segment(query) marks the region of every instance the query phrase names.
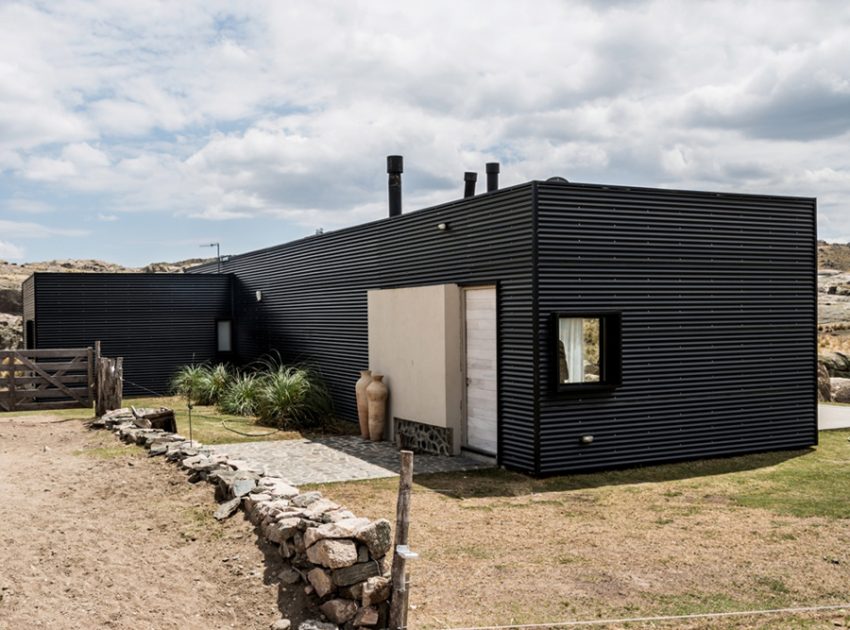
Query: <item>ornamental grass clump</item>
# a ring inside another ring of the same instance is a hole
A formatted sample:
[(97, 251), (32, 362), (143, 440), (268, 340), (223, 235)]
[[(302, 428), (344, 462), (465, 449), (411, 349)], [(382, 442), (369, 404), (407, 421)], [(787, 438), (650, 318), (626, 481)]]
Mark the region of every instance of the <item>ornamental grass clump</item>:
[(319, 426), (325, 422), (331, 411), (331, 401), (327, 390), (318, 375), (306, 368), (288, 367), (280, 366), (263, 379), (258, 410), (259, 421), (263, 424), (280, 428), (310, 428)]
[(216, 405), (232, 381), (233, 376), (229, 368), (224, 364), (219, 364), (213, 367), (202, 364), (191, 364), (180, 369), (172, 380), (172, 388), (174, 392), (185, 397), (193, 402), (203, 405)]
[(235, 415), (252, 416), (257, 415), (265, 383), (265, 376), (261, 374), (237, 374), (231, 381), (228, 387), (219, 400), (219, 409), (224, 412)]
[(208, 377), (209, 367), (202, 364), (190, 364), (179, 369), (172, 379), (171, 384), (171, 388), (174, 393), (195, 401), (202, 388), (202, 384)]

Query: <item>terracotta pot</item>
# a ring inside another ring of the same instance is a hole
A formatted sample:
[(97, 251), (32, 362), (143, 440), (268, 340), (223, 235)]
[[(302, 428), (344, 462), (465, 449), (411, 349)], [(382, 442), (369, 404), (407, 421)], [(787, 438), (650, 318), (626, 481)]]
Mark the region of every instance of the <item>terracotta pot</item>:
[(368, 400), (366, 394), (366, 390), (368, 386), (372, 381), (371, 370), (364, 370), (360, 372), (360, 377), (355, 385), (356, 400), (361, 437), (368, 440), (370, 436), (368, 422)]
[(381, 441), (383, 438), (386, 419), (386, 413), (388, 393), (388, 388), (382, 381), (384, 376), (380, 374), (372, 374), (372, 381), (366, 389), (366, 393), (368, 401), (368, 418), (369, 436), (372, 441)]

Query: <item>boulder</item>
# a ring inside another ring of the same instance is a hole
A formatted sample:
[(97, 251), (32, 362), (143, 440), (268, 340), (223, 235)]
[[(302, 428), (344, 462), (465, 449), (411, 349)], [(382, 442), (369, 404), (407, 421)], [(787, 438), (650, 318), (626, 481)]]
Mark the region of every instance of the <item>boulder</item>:
[(818, 356), (819, 362), (825, 365), (831, 377), (842, 377), (846, 378), (850, 377), (850, 356), (841, 352), (828, 352)]
[(391, 591), (391, 579), (381, 576), (370, 577), (363, 585), (362, 596), (363, 607), (367, 607), (385, 601), (390, 597)]
[(850, 378), (834, 378), (836, 377), (830, 379), (832, 399), (834, 402), (845, 403), (850, 403)]
[(322, 598), (334, 590), (334, 585), (330, 575), (328, 572), (318, 567), (317, 567), (308, 572), (307, 577), (308, 580), (313, 587), (317, 595)]
[(360, 529), (355, 536), (356, 540), (365, 543), (369, 549), (370, 553), (374, 559), (378, 559), (384, 556), (390, 549), (392, 544), (391, 531), (391, 526), (388, 520), (384, 519), (371, 522)]
[(358, 557), (356, 545), (353, 541), (342, 539), (322, 539), (307, 549), (307, 556), (310, 562), (332, 569), (337, 569), (351, 566), (357, 562)]
[(341, 599), (332, 599), (320, 606), (322, 613), (332, 622), (338, 624), (344, 624), (355, 616), (358, 608), (357, 603), (351, 600)]
[(818, 401), (823, 402), (827, 402), (832, 401), (830, 377), (828, 369), (822, 362), (818, 362)]

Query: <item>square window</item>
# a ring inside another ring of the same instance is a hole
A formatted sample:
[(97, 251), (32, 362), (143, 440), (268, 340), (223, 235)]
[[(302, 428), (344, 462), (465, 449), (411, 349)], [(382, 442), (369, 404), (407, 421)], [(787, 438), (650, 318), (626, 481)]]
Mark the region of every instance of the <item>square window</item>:
[(620, 384), (620, 313), (558, 313), (553, 316), (552, 350), (553, 364), (553, 380), (556, 391), (567, 391), (587, 389), (609, 388)]

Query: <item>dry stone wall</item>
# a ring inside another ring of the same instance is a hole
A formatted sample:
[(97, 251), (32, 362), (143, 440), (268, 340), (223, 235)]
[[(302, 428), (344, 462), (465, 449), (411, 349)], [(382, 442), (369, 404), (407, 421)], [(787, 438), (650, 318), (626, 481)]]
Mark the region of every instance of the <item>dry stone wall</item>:
[(391, 525), (386, 519), (372, 520), (360, 517), (316, 491), (301, 492), (281, 477), (258, 470), (248, 462), (231, 459), (209, 447), (164, 430), (141, 427), (129, 408), (107, 412), (92, 423), (94, 427), (111, 429), (124, 441), (146, 447), (151, 456), (161, 456), (185, 469), (191, 482), (206, 481), (214, 486), (220, 505), (214, 516), (219, 520), (227, 518), (241, 508), (263, 537), (278, 548), (286, 565), (279, 578), (287, 584), (302, 583), (323, 617), (323, 621), (304, 622), (299, 628), (345, 629), (386, 627), (391, 591), (390, 567), (392, 539)]

